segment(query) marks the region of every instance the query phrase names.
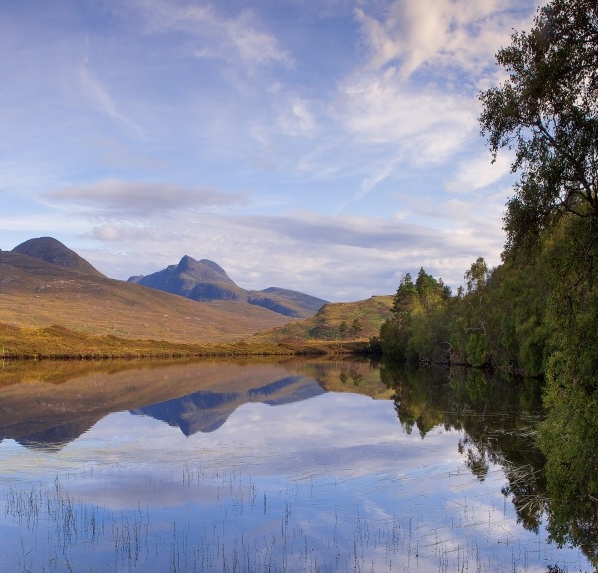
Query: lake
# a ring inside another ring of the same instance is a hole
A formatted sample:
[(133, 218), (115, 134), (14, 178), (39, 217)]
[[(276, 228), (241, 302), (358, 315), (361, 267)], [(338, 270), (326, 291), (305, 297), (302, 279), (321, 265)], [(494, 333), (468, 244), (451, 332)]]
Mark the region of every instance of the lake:
[(592, 568), (582, 550), (568, 544), (561, 547), (549, 540), (541, 456), (532, 442), (541, 413), (539, 392), (534, 385), (494, 383), (478, 373), (461, 379), (443, 370), (390, 370), (363, 361), (290, 360), (284, 361), (119, 362), (91, 363), (4, 363), (0, 375), (0, 572), (53, 572), (335, 572), (588, 571)]

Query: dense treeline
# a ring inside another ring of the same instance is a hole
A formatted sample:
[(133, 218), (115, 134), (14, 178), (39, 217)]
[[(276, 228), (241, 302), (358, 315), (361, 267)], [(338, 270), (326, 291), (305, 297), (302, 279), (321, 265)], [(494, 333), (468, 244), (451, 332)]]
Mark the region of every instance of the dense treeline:
[(497, 62), (506, 70), (506, 81), (480, 94), (483, 109), (479, 123), (494, 158), (503, 147), (513, 152), (512, 172), (520, 174), (504, 217), (506, 241), (502, 264), (491, 271), (480, 257), (465, 274), (466, 285), (451, 297), (442, 283), (421, 270), (415, 283), (406, 274), (395, 295), (392, 317), (383, 324), (378, 342), (386, 358), (405, 361), (457, 362), (545, 378), (543, 398), (547, 413), (534, 438), (545, 458), (546, 491), (550, 500), (548, 531), (557, 544), (572, 543), (581, 547), (598, 572), (598, 324), (598, 3), (594, 0), (552, 0), (539, 9), (530, 32), (513, 32), (511, 45), (498, 51)]
[(559, 223), (543, 233), (532, 254), (505, 252), (503, 264), (489, 270), (483, 258), (478, 258), (464, 274), (465, 284), (453, 296), (444, 284), (421, 269), (414, 283), (408, 273), (401, 282), (394, 297), (391, 317), (383, 324), (377, 341), (385, 357), (399, 361), (463, 364), (479, 367), (488, 367), (529, 376), (557, 376), (561, 379), (574, 379), (592, 391), (598, 384), (598, 228), (589, 220), (570, 215), (561, 217)]
[(548, 267), (540, 261), (532, 265), (521, 265), (514, 262), (505, 263), (492, 270), (488, 268), (483, 258), (478, 258), (465, 273), (465, 287), (460, 287), (456, 295), (452, 296), (450, 291), (444, 284), (421, 269), (414, 284), (409, 274), (405, 275), (395, 294), (391, 317), (383, 324), (377, 341), (385, 357), (395, 361), (445, 363), (494, 368), (532, 376), (539, 376), (545, 373), (551, 346), (548, 310)]
[(560, 385), (577, 384), (592, 392), (598, 387), (598, 180), (598, 5), (595, 0), (552, 0), (539, 9), (530, 32), (513, 32), (511, 44), (497, 53), (497, 63), (504, 68), (507, 80), (479, 94), (482, 107), (480, 126), (494, 160), (505, 147), (513, 153), (512, 172), (520, 175), (504, 216), (506, 239), (502, 265), (490, 271), (482, 258), (475, 261), (465, 275), (467, 285), (454, 296), (448, 296), (443, 284), (421, 270), (414, 285), (407, 275), (397, 290), (392, 318), (385, 323), (379, 337), (385, 355), (400, 360), (420, 360), (461, 362), (477, 366), (488, 366), (534, 376), (546, 375), (549, 381), (557, 380)]

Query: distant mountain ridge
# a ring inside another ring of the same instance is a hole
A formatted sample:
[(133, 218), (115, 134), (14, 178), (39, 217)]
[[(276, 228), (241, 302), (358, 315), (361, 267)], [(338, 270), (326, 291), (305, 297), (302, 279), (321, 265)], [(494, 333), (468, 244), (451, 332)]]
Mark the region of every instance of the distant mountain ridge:
[(164, 269), (148, 275), (130, 277), (128, 281), (188, 298), (200, 302), (209, 302), (221, 300), (230, 300), (246, 302), (251, 305), (259, 306), (291, 318), (306, 318), (312, 316), (328, 301), (296, 291), (274, 287), (270, 287), (260, 291), (246, 290), (236, 285), (219, 265), (212, 261), (205, 259), (198, 261), (185, 254), (177, 265), (171, 265)]
[[(230, 342), (242, 339), (259, 331), (289, 322), (289, 317), (239, 300), (216, 300), (201, 305), (190, 299), (129, 282), (106, 277), (73, 251), (55, 239), (43, 237), (27, 241), (10, 251), (0, 250), (0, 322), (15, 328), (38, 328), (57, 327), (92, 335), (104, 335), (132, 339), (149, 339), (193, 344)], [(221, 275), (221, 268), (213, 263), (207, 267), (217, 275)]]

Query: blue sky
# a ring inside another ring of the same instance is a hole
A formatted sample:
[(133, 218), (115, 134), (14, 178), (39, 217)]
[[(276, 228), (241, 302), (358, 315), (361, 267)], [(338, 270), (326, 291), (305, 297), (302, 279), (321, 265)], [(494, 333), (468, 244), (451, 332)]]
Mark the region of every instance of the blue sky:
[(0, 249), (7, 250), (32, 237), (53, 236), (75, 250), (108, 276), (121, 279), (157, 271), (187, 255), (217, 261), (238, 285), (252, 290), (276, 286), (303, 291), (332, 301), (351, 301), (394, 292), (403, 274), (423, 267), (456, 289), (473, 260), (483, 255), (491, 266), (499, 263), (503, 242), (502, 216), (513, 182), (506, 153), (494, 164), (479, 131), (479, 91), (503, 81), (505, 72), (495, 65), (495, 51), (509, 43), (512, 30), (529, 30), (537, 6), (534, 0), (274, 0), (207, 2), (203, 0), (4, 0), (0, 2), (0, 182)]

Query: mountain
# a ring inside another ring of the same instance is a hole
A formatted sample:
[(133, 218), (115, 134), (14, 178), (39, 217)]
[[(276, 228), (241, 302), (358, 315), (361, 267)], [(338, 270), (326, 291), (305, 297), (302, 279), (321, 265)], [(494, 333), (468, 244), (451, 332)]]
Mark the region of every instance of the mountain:
[(90, 275), (104, 277), (104, 275), (98, 271), (87, 261), (59, 241), (51, 237), (42, 237), (28, 240), (14, 248), (11, 252), (26, 255), (35, 258), (40, 259), (58, 266), (83, 272)]
[(242, 300), (246, 298), (245, 292), (232, 281), (221, 267), (215, 263), (205, 259), (197, 261), (188, 256), (183, 256), (178, 265), (171, 265), (164, 269), (146, 276), (130, 276), (129, 281), (149, 287), (189, 298), (198, 302), (207, 302), (215, 300)]
[[(129, 282), (109, 279), (59, 242), (48, 238), (43, 238), (24, 243), (12, 251), (0, 251), (0, 323), (16, 327), (45, 327), (60, 325), (73, 331), (87, 334), (116, 336), (131, 339), (150, 339), (199, 344), (237, 341), (262, 330), (289, 322), (287, 316), (239, 300), (217, 301), (200, 304), (182, 297)], [(36, 257), (19, 251), (34, 253)]]
[(300, 292), (274, 287), (259, 291), (249, 291), (237, 286), (220, 266), (209, 260), (203, 259), (198, 261), (187, 255), (182, 257), (178, 265), (171, 265), (160, 271), (144, 276), (134, 276), (127, 279), (131, 282), (185, 297), (200, 302), (207, 302), (221, 300), (234, 300), (265, 308), (277, 313), (293, 318), (306, 318), (314, 315), (327, 301)]

